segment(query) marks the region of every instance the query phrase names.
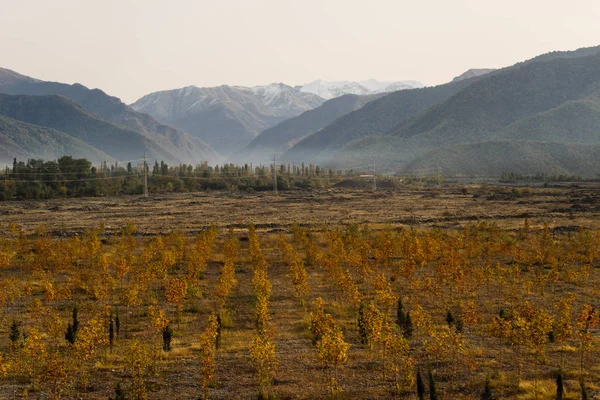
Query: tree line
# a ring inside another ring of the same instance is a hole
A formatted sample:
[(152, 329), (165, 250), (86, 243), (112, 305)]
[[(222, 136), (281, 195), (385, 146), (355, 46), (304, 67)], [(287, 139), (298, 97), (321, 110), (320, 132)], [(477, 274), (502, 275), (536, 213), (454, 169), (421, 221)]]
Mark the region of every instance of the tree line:
[[(121, 163), (117, 162), (110, 164), (103, 162), (98, 166), (93, 166), (89, 160), (64, 156), (55, 161), (46, 161), (39, 159), (31, 159), (24, 161), (13, 160), (12, 170), (8, 165), (0, 177), (0, 200), (45, 199), (67, 197), (128, 195), (142, 194), (144, 190), (144, 164)], [(206, 163), (195, 165), (187, 164), (169, 165), (163, 161), (155, 160), (153, 165), (146, 164), (149, 193), (192, 192), (203, 190), (222, 190), (265, 191), (273, 189), (273, 174), (277, 175), (277, 190), (292, 190), (325, 187), (332, 185), (351, 175), (353, 171), (325, 169), (313, 164), (254, 165), (250, 164), (239, 165), (229, 164), (210, 166)]]

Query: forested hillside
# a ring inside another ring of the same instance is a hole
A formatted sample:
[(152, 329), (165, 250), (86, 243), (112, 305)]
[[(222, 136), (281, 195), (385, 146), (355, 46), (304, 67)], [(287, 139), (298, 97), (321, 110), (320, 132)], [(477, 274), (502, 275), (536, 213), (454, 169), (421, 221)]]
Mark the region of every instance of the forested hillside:
[(109, 155), (68, 134), (49, 128), (30, 124), (0, 115), (0, 164), (12, 164), (13, 158), (26, 159), (39, 157), (50, 160), (57, 159), (64, 155), (74, 155), (86, 158), (95, 163), (106, 161), (111, 162), (115, 160)]
[[(595, 52), (589, 49), (568, 53), (557, 53), (482, 76), (473, 81), (447, 99), (431, 107), (421, 114), (398, 124), (387, 133), (348, 143), (317, 159), (322, 163), (325, 158), (332, 165), (359, 165), (376, 160), (382, 167), (399, 173), (407, 165), (419, 157), (419, 165), (428, 164), (425, 154), (431, 151), (430, 157), (440, 155), (456, 154), (458, 148), (442, 151), (445, 146), (470, 145), (469, 152), (482, 147), (481, 142), (525, 141), (550, 142), (574, 145), (555, 167), (559, 170), (582, 171), (582, 165), (575, 163), (569, 169), (569, 159), (588, 158), (585, 154), (578, 155), (572, 153), (584, 148), (576, 144), (600, 144), (600, 128), (597, 122), (600, 118), (598, 102), (600, 83), (600, 49), (595, 48)], [(487, 157), (474, 157), (484, 163), (479, 166), (481, 171), (511, 170), (513, 158), (491, 151), (486, 151)], [(472, 174), (475, 168), (472, 163), (462, 162), (450, 166), (450, 159), (460, 161), (460, 157), (446, 158), (441, 170), (450, 173)], [(546, 161), (555, 157), (553, 152), (530, 159), (529, 167), (536, 173), (545, 173), (551, 167)], [(538, 150), (546, 149), (554, 151), (561, 146), (536, 145)], [(587, 170), (587, 176), (598, 174), (597, 169)]]
[(330, 162), (332, 154), (356, 140), (371, 136), (384, 134), (398, 124), (418, 115), (438, 103), (445, 100), (470, 84), (472, 80), (465, 80), (429, 88), (406, 90), (395, 92), (367, 104), (363, 107), (338, 119), (317, 133), (299, 142), (282, 156), (284, 159), (294, 161), (305, 160)]
[(176, 157), (141, 133), (116, 124), (88, 113), (75, 103), (61, 96), (28, 96), (20, 95), (16, 96), (0, 94), (0, 115), (30, 124), (47, 127), (63, 132), (92, 146), (118, 160), (138, 160), (145, 150), (150, 158), (171, 160)]

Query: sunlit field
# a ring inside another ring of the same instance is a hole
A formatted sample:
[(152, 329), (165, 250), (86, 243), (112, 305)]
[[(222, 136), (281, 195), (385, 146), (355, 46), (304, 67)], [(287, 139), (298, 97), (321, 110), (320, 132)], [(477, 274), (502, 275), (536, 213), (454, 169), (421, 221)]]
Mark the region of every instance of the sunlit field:
[[(0, 248), (0, 398), (166, 399), (231, 398), (418, 398), (418, 375), (427, 399), (433, 389), (438, 399), (477, 399), (489, 394), (498, 399), (554, 399), (561, 384), (564, 399), (581, 399), (582, 385), (590, 399), (599, 391), (600, 368), (598, 357), (600, 275), (599, 262), (600, 239), (592, 208), (572, 216), (562, 204), (568, 204), (576, 189), (526, 189), (517, 196), (511, 189), (446, 187), (401, 193), (328, 192), (301, 200), (283, 196), (241, 198), (235, 211), (224, 217), (182, 220), (171, 228), (149, 208), (154, 203), (139, 203), (140, 215), (74, 220), (67, 217), (69, 207), (77, 208), (84, 200), (30, 203), (21, 215), (15, 212), (19, 205), (5, 203)], [(287, 219), (282, 208), (276, 216), (260, 215), (260, 203), (267, 207), (287, 199), (292, 208), (306, 208)], [(357, 204), (350, 215), (334, 214), (341, 197)], [(405, 209), (397, 208), (389, 222), (389, 202), (403, 197)], [(378, 203), (382, 208), (370, 223), (359, 219)], [(121, 208), (135, 200), (105, 199)], [(460, 202), (474, 204), (473, 210), (449, 207)], [(425, 220), (429, 200), (438, 205)], [(481, 221), (470, 218), (473, 212), (481, 213)], [(215, 211), (221, 198), (211, 200)], [(412, 224), (408, 214), (419, 215)], [(49, 207), (63, 207), (46, 214)], [(196, 201), (210, 203), (205, 196)]]

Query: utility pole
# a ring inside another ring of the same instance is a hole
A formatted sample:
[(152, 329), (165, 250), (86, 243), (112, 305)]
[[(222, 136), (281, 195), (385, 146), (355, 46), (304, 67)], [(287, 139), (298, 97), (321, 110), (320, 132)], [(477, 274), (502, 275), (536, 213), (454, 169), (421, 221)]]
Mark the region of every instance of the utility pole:
[(273, 155), (273, 190), (274, 194), (277, 194), (277, 181), (276, 162), (276, 155)]
[(144, 152), (143, 160), (144, 160), (143, 166), (144, 172), (144, 197), (147, 198), (148, 196), (148, 190), (147, 171), (147, 161), (146, 152)]
[(376, 191), (377, 187), (376, 182), (376, 164), (374, 160), (373, 167), (373, 191)]

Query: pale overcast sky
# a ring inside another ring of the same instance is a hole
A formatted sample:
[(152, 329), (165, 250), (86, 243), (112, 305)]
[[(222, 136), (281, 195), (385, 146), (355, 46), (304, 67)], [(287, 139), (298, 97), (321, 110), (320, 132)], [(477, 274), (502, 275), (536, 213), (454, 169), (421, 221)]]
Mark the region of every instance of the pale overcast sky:
[(336, 80), (418, 80), (427, 85), (442, 83), (470, 68), (501, 67), (553, 50), (568, 50), (600, 44), (600, 0), (410, 0), (168, 0), (0, 0), (0, 66), (37, 78), (96, 87), (130, 102), (152, 91), (177, 88), (189, 85), (210, 86), (225, 84), (249, 86), (277, 82), (297, 85), (317, 79)]

